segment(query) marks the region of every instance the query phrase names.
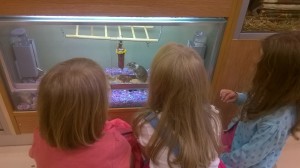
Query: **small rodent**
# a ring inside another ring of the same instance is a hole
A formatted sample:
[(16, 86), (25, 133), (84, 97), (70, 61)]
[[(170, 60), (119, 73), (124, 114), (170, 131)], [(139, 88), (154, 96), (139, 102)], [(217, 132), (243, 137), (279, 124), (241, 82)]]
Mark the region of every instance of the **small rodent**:
[(131, 62), (127, 64), (127, 66), (130, 70), (131, 68), (135, 74), (137, 79), (143, 82), (146, 82), (148, 77), (148, 75), (147, 71), (143, 66), (139, 65), (135, 62)]

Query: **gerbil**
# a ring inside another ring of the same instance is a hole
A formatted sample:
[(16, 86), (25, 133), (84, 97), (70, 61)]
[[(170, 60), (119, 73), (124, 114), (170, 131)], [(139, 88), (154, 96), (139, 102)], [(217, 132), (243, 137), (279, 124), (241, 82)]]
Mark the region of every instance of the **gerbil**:
[(135, 74), (137, 79), (143, 82), (146, 82), (148, 77), (148, 75), (147, 71), (143, 66), (139, 65), (138, 64), (134, 62), (131, 62), (127, 64), (127, 66), (130, 70), (131, 68)]

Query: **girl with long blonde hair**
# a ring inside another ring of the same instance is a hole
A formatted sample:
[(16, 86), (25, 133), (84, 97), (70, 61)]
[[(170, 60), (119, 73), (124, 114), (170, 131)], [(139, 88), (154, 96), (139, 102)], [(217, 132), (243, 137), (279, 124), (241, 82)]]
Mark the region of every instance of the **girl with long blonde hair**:
[[(146, 109), (140, 114), (136, 118), (133, 123), (138, 140), (144, 150), (145, 156), (150, 159), (150, 167), (173, 167), (196, 168), (218, 167), (219, 163), (218, 155), (219, 143), (219, 130), (220, 122), (218, 116), (214, 107), (210, 105), (210, 85), (204, 65), (203, 61), (199, 55), (193, 49), (183, 45), (174, 43), (170, 43), (160, 48), (153, 61), (150, 69), (149, 90), (149, 95)], [(158, 118), (156, 127), (155, 128), (150, 124), (152, 117)]]

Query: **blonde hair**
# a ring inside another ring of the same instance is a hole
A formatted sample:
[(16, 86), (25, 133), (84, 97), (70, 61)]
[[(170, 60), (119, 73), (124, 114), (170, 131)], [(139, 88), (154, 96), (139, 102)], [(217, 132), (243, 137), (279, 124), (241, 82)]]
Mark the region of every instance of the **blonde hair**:
[(83, 146), (87, 146), (95, 142), (101, 135), (107, 117), (108, 103), (107, 83), (105, 74), (100, 66), (92, 60), (85, 58), (74, 58), (58, 64), (49, 70), (42, 79), (39, 86), (38, 95), (37, 109), (39, 117), (39, 128), (41, 136), (52, 146), (63, 149), (74, 149)]
[[(150, 71), (148, 107), (151, 111), (155, 111), (161, 114), (159, 122), (146, 148), (146, 153), (155, 163), (159, 153), (165, 145), (170, 149), (174, 149), (179, 146), (179, 153), (174, 161), (170, 161), (170, 155), (173, 150), (169, 150), (168, 157), (169, 167), (173, 164), (178, 164), (184, 167), (194, 168), (195, 167), (208, 167), (212, 161), (218, 157), (219, 145), (219, 137), (218, 135), (220, 123), (218, 116), (213, 111), (210, 105), (210, 89), (207, 74), (202, 59), (193, 49), (183, 45), (174, 43), (170, 43), (162, 47), (156, 55), (152, 63)], [(148, 112), (144, 112), (135, 119), (134, 124), (136, 134), (139, 134), (141, 128), (145, 122), (144, 119)]]

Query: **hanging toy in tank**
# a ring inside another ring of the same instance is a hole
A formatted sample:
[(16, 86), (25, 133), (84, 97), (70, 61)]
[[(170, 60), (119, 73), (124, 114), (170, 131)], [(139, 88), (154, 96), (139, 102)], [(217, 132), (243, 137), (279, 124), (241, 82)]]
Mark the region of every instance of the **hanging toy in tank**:
[(146, 82), (148, 77), (148, 75), (147, 71), (144, 67), (140, 65), (135, 62), (131, 62), (127, 64), (127, 67), (132, 70), (133, 70), (133, 71), (135, 74), (137, 79), (142, 82)]
[(127, 51), (124, 47), (123, 49), (123, 45), (122, 41), (119, 41), (118, 46), (116, 50), (116, 54), (118, 55), (118, 67), (122, 69), (123, 71), (124, 65), (124, 58)]

